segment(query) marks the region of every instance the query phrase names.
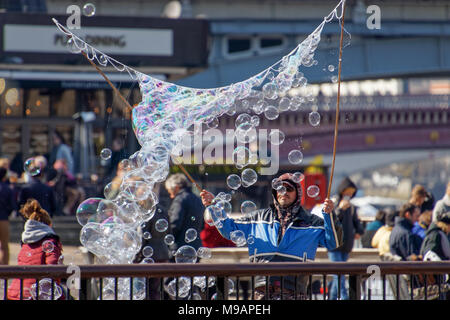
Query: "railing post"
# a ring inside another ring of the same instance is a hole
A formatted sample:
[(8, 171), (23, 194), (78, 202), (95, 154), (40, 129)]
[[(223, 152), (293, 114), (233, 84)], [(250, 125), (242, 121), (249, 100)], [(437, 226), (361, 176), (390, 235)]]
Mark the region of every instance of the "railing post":
[(228, 300), (228, 284), (225, 277), (217, 277), (216, 284), (216, 290), (217, 300)]
[(349, 299), (352, 300), (360, 300), (361, 296), (361, 276), (359, 275), (349, 275)]

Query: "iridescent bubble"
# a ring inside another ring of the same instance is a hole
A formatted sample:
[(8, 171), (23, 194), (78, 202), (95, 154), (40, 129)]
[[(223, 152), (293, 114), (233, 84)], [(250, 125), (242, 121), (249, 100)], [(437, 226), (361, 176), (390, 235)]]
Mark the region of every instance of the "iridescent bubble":
[(310, 113), (309, 114), (309, 123), (313, 126), (318, 126), (320, 123), (321, 117), (319, 113), (315, 111), (314, 111)]
[(169, 246), (172, 245), (175, 241), (175, 237), (171, 234), (167, 234), (164, 238), (164, 240), (165, 244)]
[(249, 168), (242, 170), (241, 176), (242, 186), (247, 187), (251, 186), (252, 185), (257, 182), (258, 176), (254, 169)]
[(150, 246), (145, 246), (142, 250), (142, 255), (145, 257), (151, 257), (153, 255), (154, 251), (152, 247)]
[(43, 278), (38, 283), (38, 289), (35, 282), (30, 286), (30, 292), (32, 300), (58, 300), (62, 295), (62, 289), (56, 282), (49, 278)]
[(280, 188), (276, 189), (278, 194), (283, 195), (287, 192), (286, 188), (283, 184)]
[(210, 248), (206, 247), (199, 247), (197, 251), (197, 256), (200, 258), (204, 259), (208, 259), (212, 257), (212, 253)]
[(197, 232), (194, 228), (190, 228), (186, 230), (185, 235), (185, 242), (188, 243), (192, 242), (193, 241), (197, 238)]
[(307, 188), (307, 195), (312, 198), (314, 198), (318, 196), (320, 192), (320, 188), (316, 185), (312, 185)]
[(91, 3), (86, 3), (83, 7), (83, 14), (88, 17), (91, 17), (95, 15), (96, 9), (95, 5)]
[(236, 174), (230, 174), (227, 178), (227, 185), (232, 189), (237, 190), (241, 185), (241, 178)]
[(266, 101), (262, 100), (258, 100), (253, 106), (252, 109), (256, 114), (260, 114), (264, 112), (268, 105)]
[(30, 157), (32, 158), (27, 159), (24, 164), (24, 168), (25, 172), (26, 172), (32, 176), (36, 176), (40, 174), (42, 169), (38, 161), (34, 157)]
[(267, 99), (276, 99), (278, 96), (277, 91), (277, 87), (274, 83), (270, 82), (268, 83), (267, 83), (262, 87), (262, 91), (264, 95)]
[(176, 263), (195, 263), (197, 259), (197, 252), (193, 247), (188, 245), (184, 245), (177, 250), (175, 254), (175, 259)]
[(230, 214), (232, 210), (232, 206), (230, 202), (228, 201), (222, 200), (218, 200), (215, 206), (220, 209), (223, 210), (226, 215)]
[(283, 186), (283, 184), (281, 180), (277, 178), (274, 178), (271, 183), (273, 189), (278, 190)]
[(152, 238), (152, 236), (150, 232), (147, 231), (143, 233), (143, 239), (148, 240)]
[(288, 155), (288, 159), (291, 164), (300, 164), (303, 160), (303, 155), (301, 151), (299, 150), (291, 150)]
[(144, 264), (150, 264), (155, 263), (154, 259), (150, 257), (146, 257), (139, 263)]
[(335, 75), (331, 77), (331, 82), (333, 83), (337, 83), (338, 81), (338, 76), (335, 76)]
[(253, 235), (249, 235), (247, 238), (247, 242), (249, 245), (253, 244), (255, 240)]
[(81, 52), (80, 48), (77, 47), (76, 43), (72, 37), (67, 41), (67, 43), (66, 47), (67, 47), (69, 51), (75, 54), (77, 54)]
[(330, 65), (332, 64), (328, 65), (328, 71), (333, 72), (335, 69), (334, 65)]
[(106, 160), (110, 159), (112, 155), (112, 151), (108, 148), (105, 148), (101, 150), (100, 155), (100, 156), (102, 160)]
[(155, 224), (155, 229), (159, 232), (165, 232), (168, 228), (168, 221), (166, 219), (160, 218), (162, 219), (158, 219)]
[(241, 205), (241, 213), (244, 214), (248, 214), (257, 210), (257, 207), (255, 203), (249, 200), (245, 200)]
[(289, 110), (291, 101), (290, 100), (289, 98), (285, 97), (283, 97), (279, 102), (278, 108), (279, 106), (279, 111), (282, 112)]
[(42, 243), (42, 250), (47, 253), (49, 253), (53, 252), (55, 247), (54, 244), (51, 240), (47, 240)]
[(273, 130), (271, 130), (271, 131), (268, 138), (272, 145), (279, 145), (284, 142), (285, 138), (285, 134), (281, 131), (277, 129)]
[(292, 177), (293, 182), (298, 183), (299, 183), (304, 180), (304, 175), (300, 172), (295, 172)]
[(279, 110), (275, 106), (269, 105), (264, 112), (265, 117), (269, 120), (274, 120), (278, 118), (279, 116)]
[(244, 232), (240, 230), (235, 230), (230, 233), (230, 240), (234, 243), (239, 247), (244, 246), (246, 243), (246, 238)]
[(238, 147), (234, 149), (232, 156), (233, 158), (233, 162), (238, 165), (246, 166), (249, 162), (250, 158), (250, 150), (246, 147), (242, 146), (238, 146)]

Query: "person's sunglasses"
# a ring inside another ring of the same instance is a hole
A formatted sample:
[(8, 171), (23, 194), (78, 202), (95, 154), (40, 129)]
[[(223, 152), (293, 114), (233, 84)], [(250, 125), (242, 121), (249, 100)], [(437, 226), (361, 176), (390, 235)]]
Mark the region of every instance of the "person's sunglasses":
[(285, 187), (286, 192), (292, 192), (296, 190), (292, 187), (292, 186), (284, 184), (283, 186)]

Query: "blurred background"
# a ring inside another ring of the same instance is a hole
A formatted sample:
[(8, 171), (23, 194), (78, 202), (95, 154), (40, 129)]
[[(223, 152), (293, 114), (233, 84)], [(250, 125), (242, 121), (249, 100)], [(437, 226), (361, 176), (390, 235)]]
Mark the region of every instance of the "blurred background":
[[(10, 173), (17, 183), (25, 183), (23, 164), (26, 159), (42, 155), (49, 159), (55, 143), (52, 137), (56, 130), (73, 150), (74, 164), (73, 173), (86, 196), (103, 196), (103, 187), (115, 177), (117, 163), (140, 149), (131, 125), (131, 114), (105, 81), (82, 56), (68, 51), (65, 38), (52, 21), (54, 17), (64, 26), (70, 15), (68, 7), (76, 4), (81, 10), (80, 30), (73, 30), (91, 45), (124, 63), (154, 77), (186, 86), (201, 88), (220, 87), (248, 78), (276, 62), (310, 34), (339, 1), (332, 0), (185, 0), (181, 1), (107, 0), (88, 1), (62, 0), (1, 0), (0, 6), (0, 157), (9, 163)], [(373, 220), (375, 212), (372, 207), (396, 206), (409, 198), (414, 185), (421, 184), (437, 199), (443, 198), (450, 173), (450, 5), (449, 1), (417, 0), (368, 1), (348, 0), (345, 21), (346, 33), (343, 57), (340, 118), (335, 173), (332, 194), (342, 177), (350, 176), (359, 187), (357, 198), (366, 209), (359, 214)], [(287, 138), (280, 148), (280, 174), (287, 171), (301, 171), (306, 175), (305, 184), (318, 184), (321, 191), (319, 197), (303, 204), (309, 209), (322, 200), (326, 192), (331, 162), (336, 100), (337, 53), (340, 28), (335, 21), (324, 30), (318, 54), (319, 65), (305, 72), (314, 100), (306, 103), (297, 111), (284, 112), (274, 121), (261, 120), (262, 127), (282, 129)], [(228, 191), (224, 180), (235, 168), (224, 166), (201, 166), (187, 166), (195, 179), (212, 192)], [(140, 102), (139, 86), (125, 73), (106, 66), (104, 71), (132, 106)], [(255, 186), (239, 191), (235, 200), (251, 199), (260, 207), (268, 204), (271, 177), (260, 176)], [(305, 156), (301, 166), (292, 166), (287, 160), (287, 152), (299, 146)], [(372, 16), (366, 9), (375, 4), (380, 10), (380, 28), (371, 28)], [(317, 110), (321, 116), (320, 127), (308, 125), (308, 113)], [(219, 129), (233, 126), (233, 115), (220, 118)], [(169, 200), (164, 188), (160, 188), (160, 202), (166, 206)], [(99, 154), (106, 147), (114, 153), (110, 159), (103, 159)]]

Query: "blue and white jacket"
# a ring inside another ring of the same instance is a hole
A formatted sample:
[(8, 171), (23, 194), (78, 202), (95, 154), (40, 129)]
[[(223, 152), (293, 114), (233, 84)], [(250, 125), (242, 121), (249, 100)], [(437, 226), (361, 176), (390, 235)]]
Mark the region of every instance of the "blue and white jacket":
[(279, 234), (281, 226), (280, 222), (276, 213), (276, 209), (272, 204), (269, 208), (258, 210), (244, 217), (237, 219), (226, 218), (218, 227), (219, 232), (226, 238), (230, 240), (232, 231), (240, 230), (245, 234), (246, 240), (250, 235), (252, 239), (248, 245), (250, 260), (257, 262), (270, 262), (297, 261), (314, 260), (316, 255), (316, 251), (319, 246), (325, 247), (329, 250), (336, 249), (342, 242), (342, 228), (334, 213), (330, 214), (323, 213), (323, 219), (316, 215), (307, 212), (302, 208), (297, 212), (287, 227), (284, 234), (279, 241)]

